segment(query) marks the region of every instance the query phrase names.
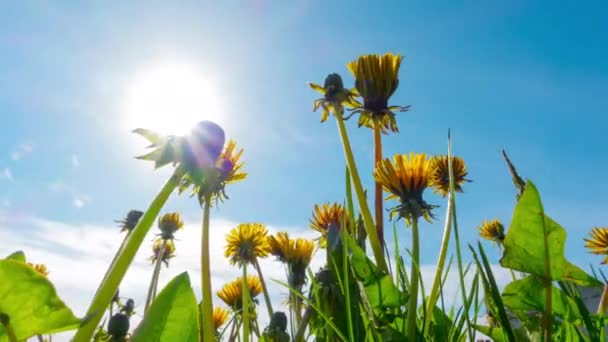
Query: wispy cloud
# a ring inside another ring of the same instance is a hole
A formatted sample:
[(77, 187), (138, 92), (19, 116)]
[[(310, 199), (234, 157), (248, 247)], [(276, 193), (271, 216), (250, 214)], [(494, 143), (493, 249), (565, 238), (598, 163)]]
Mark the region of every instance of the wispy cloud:
[[(13, 252), (15, 248), (23, 249), (29, 261), (36, 263), (45, 263), (50, 272), (49, 279), (54, 283), (60, 296), (77, 316), (83, 316), (115, 252), (124, 236), (119, 233), (119, 229), (111, 225), (104, 226), (87, 224), (77, 225), (31, 217), (26, 219), (0, 221), (0, 258)], [(176, 234), (176, 257), (171, 259), (169, 268), (162, 267), (159, 286), (163, 286), (176, 276), (184, 271), (188, 272), (196, 295), (200, 300), (200, 226), (198, 222), (187, 223), (183, 230)], [(132, 326), (136, 326), (141, 319), (142, 307), (152, 273), (152, 265), (149, 260), (153, 237), (157, 232), (154, 228), (149, 234), (123, 281), (119, 290), (123, 297), (135, 299), (137, 315), (132, 319)], [(217, 219), (211, 221), (210, 240), (210, 248), (213, 292), (216, 293), (224, 284), (237, 278), (241, 273), (237, 267), (230, 264), (224, 256), (225, 236), (237, 223), (227, 220)], [(284, 268), (271, 257), (260, 262), (276, 310), (289, 310), (285, 305), (281, 305), (288, 297), (288, 290), (277, 284), (274, 280), (285, 281)], [(323, 264), (325, 259), (323, 251), (318, 251), (311, 264), (312, 271), (317, 271)], [(292, 236), (313, 237), (313, 232), (308, 229), (290, 229)], [(269, 319), (262, 305), (259, 311), (260, 326), (265, 326)], [(74, 332), (64, 334), (56, 341), (67, 341)], [(214, 294), (214, 304), (224, 306), (222, 302)], [(268, 227), (271, 233), (278, 232), (274, 227)], [(255, 274), (252, 268), (250, 273)]]
[(79, 155), (74, 154), (71, 158), (71, 164), (73, 169), (76, 169), (80, 167), (80, 160), (78, 156)]
[(61, 194), (68, 194), (71, 198), (71, 202), (73, 206), (77, 208), (81, 208), (91, 201), (90, 196), (82, 193), (78, 189), (62, 180), (57, 180), (49, 184), (49, 190), (56, 193)]
[(21, 159), (26, 155), (33, 152), (33, 145), (28, 143), (23, 143), (25, 144), (22, 144), (14, 150), (11, 154), (11, 159), (15, 161), (17, 161)]
[(7, 166), (0, 174), (0, 179), (5, 179), (11, 181), (15, 180), (14, 179), (11, 171)]

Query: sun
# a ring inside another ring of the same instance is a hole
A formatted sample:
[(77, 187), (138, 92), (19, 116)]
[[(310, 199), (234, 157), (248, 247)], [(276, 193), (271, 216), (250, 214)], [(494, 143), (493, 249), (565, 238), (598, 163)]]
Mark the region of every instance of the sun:
[(169, 63), (153, 65), (137, 72), (127, 89), (124, 110), (125, 123), (128, 129), (143, 128), (150, 129), (165, 134), (184, 135), (196, 124), (203, 120), (210, 120), (222, 125), (223, 118), (220, 114), (220, 100), (212, 83), (199, 68), (193, 65), (185, 64)]

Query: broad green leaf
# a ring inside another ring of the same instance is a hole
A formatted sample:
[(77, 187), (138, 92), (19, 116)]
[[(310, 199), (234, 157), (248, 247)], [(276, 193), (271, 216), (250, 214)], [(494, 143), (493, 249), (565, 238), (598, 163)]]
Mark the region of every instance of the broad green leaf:
[[(12, 327), (18, 340), (23, 340), (36, 335), (65, 331), (77, 328), (81, 322), (59, 298), (53, 285), (48, 279), (21, 261), (6, 259), (0, 261), (0, 312), (8, 315)], [(4, 327), (0, 324), (0, 342), (8, 341), (7, 333)]]
[(171, 282), (169, 282), (154, 301), (147, 312), (144, 319), (137, 328), (133, 334), (132, 342), (145, 341), (198, 341), (198, 311), (196, 299), (190, 283), (188, 274), (185, 272), (175, 277)]
[(585, 272), (577, 266), (567, 261), (566, 262), (564, 272), (563, 279), (571, 281), (579, 285), (591, 287), (598, 287), (604, 285), (600, 281)]
[(405, 300), (402, 294), (394, 284), (392, 278), (387, 274), (383, 272), (370, 260), (362, 249), (348, 237), (350, 252), (350, 257), (351, 265), (356, 277), (363, 285), (367, 299), (371, 305), (373, 309), (383, 313), (388, 308), (396, 308), (401, 307)]
[[(504, 243), (504, 253), (499, 263), (504, 267), (532, 274), (544, 278), (549, 278), (553, 280), (571, 280), (583, 285), (598, 285), (600, 284), (580, 269), (567, 261), (564, 255), (566, 232), (560, 225), (549, 217), (545, 215), (539, 192), (532, 182), (528, 181), (526, 188), (515, 209), (512, 221), (507, 233)], [(550, 263), (550, 274), (546, 271), (545, 240), (545, 234), (547, 238)]]
[(558, 280), (562, 278), (565, 263), (564, 248), (566, 233), (564, 229), (551, 219), (545, 216), (540, 197), (538, 191), (532, 182), (528, 182), (526, 188), (515, 209), (512, 221), (507, 233), (504, 243), (504, 253), (500, 262), (501, 266), (547, 278), (545, 266), (545, 257), (544, 234), (547, 234), (551, 267), (551, 279)]
[(24, 252), (22, 251), (16, 251), (5, 258), (5, 260), (13, 260), (18, 261), (24, 263), (26, 262), (26, 258)]
[[(506, 286), (503, 292), (502, 297), (504, 305), (514, 312), (522, 312), (526, 313), (530, 311), (544, 312), (545, 308), (545, 286), (539, 278), (534, 276), (529, 276), (512, 282)], [(552, 308), (553, 314), (561, 317), (566, 320), (571, 321), (579, 320), (582, 317), (575, 302), (557, 287), (552, 286)]]

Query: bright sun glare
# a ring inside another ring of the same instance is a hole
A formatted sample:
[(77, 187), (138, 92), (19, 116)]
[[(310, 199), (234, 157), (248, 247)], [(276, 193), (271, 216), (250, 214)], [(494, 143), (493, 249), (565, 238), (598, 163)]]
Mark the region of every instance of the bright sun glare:
[(126, 108), (126, 124), (129, 129), (146, 128), (165, 134), (172, 134), (181, 135), (185, 134), (197, 123), (203, 120), (210, 120), (222, 125), (222, 118), (219, 114), (220, 110), (220, 104), (212, 86), (201, 71), (194, 66), (185, 64), (162, 64), (148, 68), (136, 74), (127, 91)]

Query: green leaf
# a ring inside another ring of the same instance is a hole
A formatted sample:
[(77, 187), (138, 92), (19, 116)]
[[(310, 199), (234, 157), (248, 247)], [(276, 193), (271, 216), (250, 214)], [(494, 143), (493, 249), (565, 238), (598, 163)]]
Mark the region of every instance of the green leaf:
[[(528, 181), (526, 188), (515, 209), (512, 221), (507, 233), (504, 243), (504, 254), (499, 263), (504, 267), (536, 275), (545, 279), (558, 280), (571, 280), (583, 285), (592, 285), (597, 286), (602, 285), (579, 268), (569, 263), (564, 256), (566, 233), (565, 229), (549, 217), (545, 215), (539, 192), (532, 182)], [(547, 274), (545, 262), (545, 234), (547, 237), (550, 262), (550, 274)]]
[(383, 272), (370, 260), (362, 249), (349, 237), (347, 237), (350, 253), (350, 261), (357, 280), (361, 282), (365, 290), (366, 297), (375, 312), (383, 312), (388, 308), (400, 308), (405, 299), (403, 295), (394, 284), (392, 278), (387, 273)]
[(5, 260), (11, 260), (18, 261), (24, 263), (26, 262), (26, 258), (24, 252), (22, 251), (16, 251), (5, 258)]
[[(502, 296), (503, 303), (513, 312), (522, 312), (526, 313), (530, 311), (544, 312), (545, 308), (545, 286), (540, 278), (533, 276), (529, 276), (512, 282), (505, 287)], [(574, 321), (582, 318), (576, 303), (557, 287), (552, 286), (552, 313), (569, 321)]]
[(169, 282), (154, 301), (147, 312), (144, 319), (135, 331), (132, 340), (133, 342), (142, 341), (198, 341), (198, 311), (196, 299), (190, 283), (188, 274), (185, 272), (175, 277), (171, 282)]
[(132, 132), (140, 135), (149, 141), (152, 145), (152, 146), (156, 146), (160, 144), (165, 138), (164, 136), (160, 134), (147, 129), (139, 128), (136, 129)]
[[(77, 328), (81, 322), (65, 304), (59, 298), (53, 285), (48, 279), (21, 261), (10, 259), (0, 261), (0, 313), (8, 315), (12, 327), (18, 340), (23, 340), (39, 334), (45, 334), (65, 331)], [(7, 331), (4, 326), (0, 325), (0, 342), (8, 341)], [(13, 257), (18, 258), (19, 254), (13, 253)]]

